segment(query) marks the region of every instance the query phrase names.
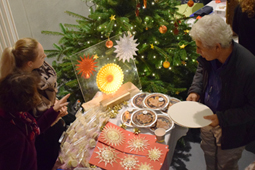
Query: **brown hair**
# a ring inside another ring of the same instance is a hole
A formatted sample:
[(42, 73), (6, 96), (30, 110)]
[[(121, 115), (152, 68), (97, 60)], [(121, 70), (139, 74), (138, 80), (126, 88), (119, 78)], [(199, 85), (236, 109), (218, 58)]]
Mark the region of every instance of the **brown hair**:
[(7, 112), (14, 113), (22, 111), (25, 112), (29, 111), (37, 105), (38, 105), (41, 100), (38, 93), (37, 88), (39, 81), (38, 76), (33, 73), (29, 73), (19, 72), (15, 71), (15, 72), (10, 74), (6, 77), (0, 81), (0, 107)]
[(240, 4), (242, 11), (242, 12), (247, 13), (248, 17), (250, 18), (254, 17), (255, 13), (255, 0), (241, 0)]
[(22, 38), (24, 39), (20, 39), (16, 42), (14, 47), (9, 47), (5, 48), (2, 54), (2, 56), (0, 65), (1, 69), (0, 74), (0, 79), (1, 79), (5, 78), (8, 74), (12, 73), (15, 68), (21, 68), (29, 61), (35, 61), (35, 60), (38, 55), (38, 51), (37, 50), (39, 42), (32, 38)]

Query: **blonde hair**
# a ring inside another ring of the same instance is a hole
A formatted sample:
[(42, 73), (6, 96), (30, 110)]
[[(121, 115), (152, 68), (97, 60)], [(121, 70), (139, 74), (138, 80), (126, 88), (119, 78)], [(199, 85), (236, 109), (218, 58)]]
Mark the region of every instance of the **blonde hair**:
[(39, 42), (32, 38), (22, 38), (24, 39), (20, 39), (16, 42), (14, 47), (9, 47), (5, 48), (2, 54), (1, 60), (0, 63), (0, 79), (2, 79), (4, 78), (11, 73), (12, 73), (15, 68), (21, 69), (28, 61), (35, 61), (35, 60), (38, 55), (38, 50), (37, 50)]
[(240, 6), (242, 10), (243, 13), (247, 13), (248, 17), (250, 18), (254, 17), (255, 13), (255, 0), (241, 0), (240, 2)]

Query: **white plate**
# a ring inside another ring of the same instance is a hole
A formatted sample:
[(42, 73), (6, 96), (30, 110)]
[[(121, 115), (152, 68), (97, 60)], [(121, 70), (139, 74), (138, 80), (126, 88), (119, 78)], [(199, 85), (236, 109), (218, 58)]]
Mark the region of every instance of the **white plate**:
[(168, 110), (168, 114), (177, 125), (178, 123), (178, 125), (190, 128), (198, 128), (206, 126), (210, 124), (211, 122), (212, 121), (203, 118), (203, 116), (212, 115), (213, 115), (213, 113), (211, 109), (205, 105), (197, 102), (191, 101), (181, 101), (171, 106)]

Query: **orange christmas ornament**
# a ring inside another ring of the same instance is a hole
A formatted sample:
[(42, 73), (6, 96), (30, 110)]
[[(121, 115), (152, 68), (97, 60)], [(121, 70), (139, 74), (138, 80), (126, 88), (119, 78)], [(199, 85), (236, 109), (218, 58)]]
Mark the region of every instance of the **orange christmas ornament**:
[(78, 74), (82, 73), (81, 77), (84, 77), (85, 79), (89, 79), (92, 73), (93, 76), (93, 71), (97, 72), (96, 71), (96, 70), (93, 68), (98, 67), (94, 65), (98, 62), (93, 62), (96, 60), (94, 59), (93, 58), (93, 54), (90, 59), (89, 55), (89, 53), (87, 58), (84, 54), (84, 58), (83, 58), (80, 56), (81, 61), (77, 60), (80, 63), (75, 65), (79, 68), (76, 68), (76, 70), (79, 70)]
[(192, 7), (194, 5), (194, 1), (193, 0), (189, 0), (187, 4), (188, 4), (189, 7)]
[(163, 34), (167, 32), (167, 27), (164, 25), (162, 25), (161, 27), (160, 25), (159, 32)]
[(113, 44), (113, 42), (109, 39), (108, 39), (105, 44), (107, 48), (112, 48)]
[(147, 8), (147, 0), (143, 0), (144, 6), (144, 8)]
[(166, 59), (166, 61), (164, 61), (163, 66), (165, 68), (169, 68), (170, 66), (170, 61), (169, 63)]

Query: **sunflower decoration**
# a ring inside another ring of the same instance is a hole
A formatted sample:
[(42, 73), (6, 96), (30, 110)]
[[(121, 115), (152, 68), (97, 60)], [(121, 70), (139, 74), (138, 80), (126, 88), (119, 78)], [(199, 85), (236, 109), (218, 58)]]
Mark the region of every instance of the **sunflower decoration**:
[(84, 53), (84, 58), (83, 58), (80, 56), (81, 61), (77, 60), (80, 63), (75, 65), (79, 68), (76, 68), (76, 70), (79, 70), (78, 74), (82, 73), (80, 74), (83, 74), (80, 76), (86, 78), (84, 79), (89, 79), (92, 73), (93, 76), (93, 71), (97, 72), (96, 71), (96, 70), (93, 68), (98, 67), (94, 65), (98, 62), (93, 62), (96, 60), (94, 59), (93, 58), (93, 54), (90, 59), (89, 54), (88, 54), (87, 58)]
[(96, 82), (99, 89), (101, 91), (106, 94), (110, 94), (116, 92), (121, 86), (123, 82), (124, 76), (123, 72), (119, 65), (112, 63), (108, 63), (110, 64), (107, 64), (100, 69), (97, 75), (97, 77)]

